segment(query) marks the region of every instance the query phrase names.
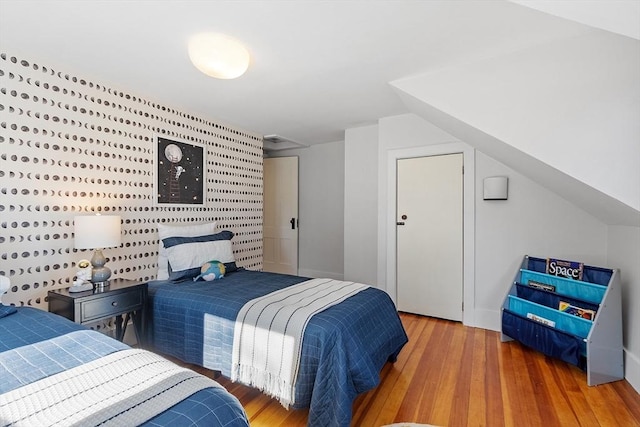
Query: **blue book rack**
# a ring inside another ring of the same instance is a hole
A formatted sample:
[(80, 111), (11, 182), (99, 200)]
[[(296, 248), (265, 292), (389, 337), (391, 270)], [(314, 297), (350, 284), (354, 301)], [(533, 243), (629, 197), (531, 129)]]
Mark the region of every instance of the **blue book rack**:
[[(525, 256), (502, 305), (502, 341), (516, 340), (551, 357), (555, 357), (586, 370), (588, 386), (624, 379), (621, 295), (618, 270), (584, 265), (582, 281), (546, 274), (546, 259)], [(572, 311), (560, 311), (561, 303), (572, 306)]]

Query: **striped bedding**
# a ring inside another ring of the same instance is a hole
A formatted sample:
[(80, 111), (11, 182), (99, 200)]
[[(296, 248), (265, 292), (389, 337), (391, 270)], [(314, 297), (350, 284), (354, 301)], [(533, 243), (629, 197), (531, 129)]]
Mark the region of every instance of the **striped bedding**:
[[(408, 340), (393, 303), (386, 293), (373, 287), (368, 287), (340, 303), (314, 315), (305, 328), (301, 352), (301, 362), (295, 386), (295, 403), (292, 408), (309, 408), (308, 426), (349, 426), (351, 418), (351, 407), (356, 395), (378, 386), (380, 370), (388, 360), (393, 361)], [(149, 284), (150, 306), (152, 314), (151, 339), (156, 350), (188, 362), (219, 371), (230, 379), (235, 321), (242, 308), (248, 301), (310, 279), (294, 276), (245, 270), (241, 269), (213, 282), (153, 282)], [(206, 329), (216, 332), (205, 337)]]
[[(146, 351), (133, 349), (100, 333), (92, 331), (58, 316), (37, 309), (23, 307), (15, 313), (0, 319), (0, 387), (0, 425), (98, 425), (100, 416), (120, 425), (166, 426), (170, 425), (193, 426), (248, 426), (246, 415), (236, 398), (213, 381), (178, 366)], [(114, 371), (101, 371), (90, 364), (101, 365), (111, 359), (117, 369), (143, 371), (140, 366), (120, 364), (128, 355), (139, 364), (140, 360), (172, 375), (154, 379), (155, 375), (146, 375), (147, 380), (125, 373), (133, 383), (114, 385)], [(79, 401), (64, 395), (69, 390), (80, 390), (95, 383), (98, 375), (112, 385), (112, 389), (104, 394), (97, 392), (97, 400), (111, 392), (113, 399), (124, 401), (124, 407), (90, 403), (90, 390), (78, 391)], [(42, 411), (43, 418), (25, 418), (24, 414), (16, 414), (11, 405), (17, 396), (19, 406), (27, 406), (32, 411)], [(72, 381), (66, 372), (70, 372), (72, 378), (87, 368), (82, 381), (57, 386), (57, 380)], [(147, 406), (141, 418), (125, 409), (132, 406)], [(186, 381), (198, 383), (195, 388), (183, 387), (180, 395), (169, 396)], [(43, 385), (49, 386), (48, 392), (39, 394), (45, 401), (38, 403), (38, 390)], [(48, 408), (57, 400), (63, 402), (52, 413)], [(147, 388), (140, 385), (143, 381), (152, 381)], [(12, 417), (16, 416), (19, 422), (11, 424)], [(66, 416), (81, 417), (74, 421)], [(56, 417), (63, 417), (57, 424)], [(168, 388), (167, 394), (161, 392)]]
[[(313, 279), (280, 290), (252, 300), (243, 306), (237, 317), (234, 333), (232, 364), (232, 380), (251, 385), (272, 396), (276, 397), (285, 408), (295, 403), (295, 381), (299, 370), (303, 333), (312, 316), (332, 306), (365, 289), (366, 285), (329, 279)], [(205, 339), (216, 332), (205, 330)]]

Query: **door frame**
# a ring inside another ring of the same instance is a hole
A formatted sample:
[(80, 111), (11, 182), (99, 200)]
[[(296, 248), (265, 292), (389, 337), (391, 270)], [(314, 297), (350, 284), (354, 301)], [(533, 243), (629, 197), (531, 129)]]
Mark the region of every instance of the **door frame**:
[(447, 143), (409, 148), (387, 150), (387, 187), (386, 238), (386, 289), (393, 301), (397, 303), (396, 259), (397, 253), (396, 213), (397, 209), (397, 160), (401, 159), (451, 154), (462, 153), (464, 170), (463, 181), (463, 299), (463, 325), (475, 325), (475, 150), (467, 144), (460, 142)]

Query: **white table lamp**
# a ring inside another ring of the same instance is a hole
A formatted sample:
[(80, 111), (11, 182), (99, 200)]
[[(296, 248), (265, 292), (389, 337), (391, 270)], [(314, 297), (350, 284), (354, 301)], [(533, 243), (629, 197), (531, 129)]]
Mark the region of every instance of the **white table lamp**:
[(111, 270), (105, 266), (106, 260), (101, 249), (120, 246), (121, 242), (121, 217), (117, 215), (97, 215), (78, 216), (74, 218), (74, 237), (75, 241), (74, 245), (76, 249), (94, 249), (95, 251), (91, 259), (92, 269), (92, 280), (93, 284), (99, 287), (106, 286), (111, 275)]

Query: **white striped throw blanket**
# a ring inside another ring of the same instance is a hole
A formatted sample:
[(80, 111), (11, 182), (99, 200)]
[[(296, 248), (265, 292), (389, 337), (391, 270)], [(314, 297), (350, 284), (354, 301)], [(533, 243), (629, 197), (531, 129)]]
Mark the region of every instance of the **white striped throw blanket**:
[(81, 426), (92, 425), (117, 426), (138, 425), (150, 419), (200, 390), (211, 387), (221, 387), (215, 381), (179, 366), (151, 352), (135, 349), (127, 349), (107, 355), (90, 362), (42, 379), (0, 395), (0, 425), (25, 426)]
[(298, 372), (304, 331), (308, 322), (313, 315), (341, 302), (369, 286), (363, 284), (325, 279), (314, 279), (282, 289), (252, 300), (245, 304), (238, 314), (234, 331), (232, 359), (231, 379), (253, 386), (270, 395), (276, 397), (285, 408), (295, 403), (295, 384)]

